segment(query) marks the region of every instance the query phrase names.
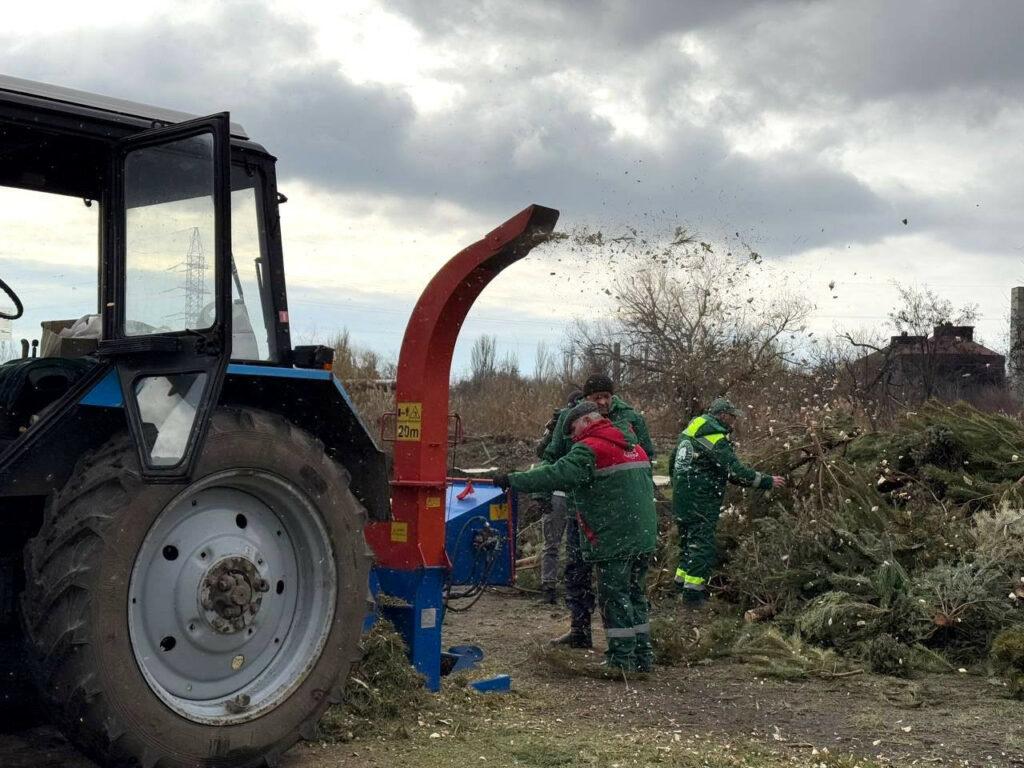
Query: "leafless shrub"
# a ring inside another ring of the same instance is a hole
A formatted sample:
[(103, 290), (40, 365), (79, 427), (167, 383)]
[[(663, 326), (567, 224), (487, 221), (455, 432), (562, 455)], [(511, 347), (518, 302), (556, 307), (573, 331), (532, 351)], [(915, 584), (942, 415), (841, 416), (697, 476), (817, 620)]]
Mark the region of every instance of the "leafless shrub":
[(643, 405), (657, 432), (672, 433), (716, 396), (728, 395), (745, 404), (763, 404), (766, 388), (788, 392), (801, 388), (798, 341), (812, 306), (797, 294), (777, 290), (769, 300), (762, 282), (765, 278), (759, 254), (718, 254), (712, 245), (687, 240), (667, 249), (668, 255), (618, 280), (613, 293), (618, 308), (613, 321), (577, 324), (570, 332), (570, 347), (584, 364), (606, 369)]

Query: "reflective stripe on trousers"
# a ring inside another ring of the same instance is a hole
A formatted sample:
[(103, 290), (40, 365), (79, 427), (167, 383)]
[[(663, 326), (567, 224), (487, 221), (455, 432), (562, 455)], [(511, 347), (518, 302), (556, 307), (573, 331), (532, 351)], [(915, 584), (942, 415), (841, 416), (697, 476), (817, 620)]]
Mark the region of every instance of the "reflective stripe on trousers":
[(607, 638), (630, 638), (635, 637), (636, 633), (635, 628), (631, 627), (627, 627), (625, 628), (606, 628), (605, 633)]
[(650, 623), (645, 623), (634, 627), (620, 628), (606, 628), (605, 633), (607, 638), (626, 638), (633, 637), (637, 635), (645, 635), (650, 633)]

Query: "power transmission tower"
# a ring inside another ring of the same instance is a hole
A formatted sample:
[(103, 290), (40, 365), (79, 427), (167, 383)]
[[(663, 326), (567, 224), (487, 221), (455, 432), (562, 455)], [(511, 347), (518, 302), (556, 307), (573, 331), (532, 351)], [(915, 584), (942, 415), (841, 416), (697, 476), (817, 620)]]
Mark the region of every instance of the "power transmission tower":
[(185, 305), (184, 318), (188, 328), (199, 328), (202, 311), (206, 305), (207, 290), (205, 283), (205, 275), (207, 268), (206, 255), (198, 227), (192, 228), (189, 247), (184, 264), (185, 278), (183, 289), (185, 293)]

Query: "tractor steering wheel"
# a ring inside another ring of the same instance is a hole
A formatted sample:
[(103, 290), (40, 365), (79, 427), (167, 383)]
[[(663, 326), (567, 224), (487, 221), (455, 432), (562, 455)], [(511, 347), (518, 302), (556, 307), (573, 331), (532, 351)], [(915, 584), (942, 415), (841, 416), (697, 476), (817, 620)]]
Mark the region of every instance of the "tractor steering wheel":
[(17, 295), (7, 283), (0, 279), (0, 287), (14, 303), (15, 307), (15, 314), (10, 314), (0, 311), (0, 319), (16, 320), (22, 316), (24, 311), (22, 303)]

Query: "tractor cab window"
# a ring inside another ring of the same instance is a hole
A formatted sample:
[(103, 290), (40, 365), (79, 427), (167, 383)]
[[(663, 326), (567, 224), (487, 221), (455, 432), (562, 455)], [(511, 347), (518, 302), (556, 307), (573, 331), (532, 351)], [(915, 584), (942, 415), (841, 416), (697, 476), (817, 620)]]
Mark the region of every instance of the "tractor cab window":
[(144, 447), (151, 465), (159, 467), (173, 467), (181, 461), (193, 429), (206, 381), (206, 374), (201, 372), (191, 372), (139, 378), (135, 385), (135, 394), (144, 426), (143, 433)]
[(164, 144), (141, 148), (128, 153), (125, 162), (125, 336), (134, 336), (210, 328), (216, 321), (216, 261), (213, 257), (215, 227), (214, 204), (213, 138), (209, 133)]
[[(141, 148), (128, 153), (125, 166), (126, 222), (125, 336), (208, 329), (216, 322), (214, 236), (212, 136), (204, 134), (169, 143)], [(232, 169), (231, 217), (232, 253), (231, 263), (232, 309), (231, 358), (237, 360), (274, 361), (270, 283), (266, 271), (266, 248), (260, 208), (259, 173), (235, 165)]]
[(236, 165), (232, 170), (232, 300), (232, 347), (231, 358), (235, 360), (271, 361), (276, 359), (273, 336), (271, 286), (266, 266), (266, 238), (259, 213), (261, 201), (257, 185), (261, 177), (258, 173), (249, 174)]
[[(24, 307), (23, 315), (13, 320), (0, 320), (0, 363), (22, 357), (24, 347), (26, 356), (79, 357), (94, 351), (99, 336), (98, 259), (99, 203), (74, 197), (5, 187), (0, 188), (0, 276), (20, 298)], [(8, 296), (0, 292), (0, 312), (14, 315), (14, 305)]]
[(20, 316), (11, 297), (0, 291), (0, 313), (16, 319), (0, 319), (0, 451), (22, 435), (94, 365), (93, 357), (100, 337), (98, 283), (98, 260), (99, 204), (82, 198), (0, 186), (0, 276), (23, 306)]

